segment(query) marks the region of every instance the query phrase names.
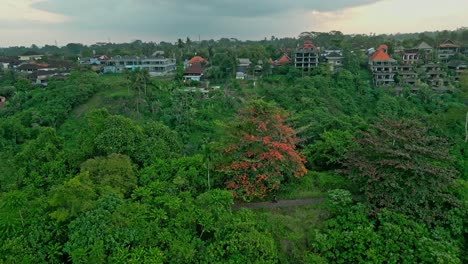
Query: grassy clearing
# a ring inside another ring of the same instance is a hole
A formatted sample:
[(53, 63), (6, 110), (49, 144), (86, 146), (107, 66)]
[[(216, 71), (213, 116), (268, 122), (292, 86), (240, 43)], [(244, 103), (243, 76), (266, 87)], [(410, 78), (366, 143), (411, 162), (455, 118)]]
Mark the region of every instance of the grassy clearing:
[(309, 233), (316, 229), (320, 228), (322, 223), (327, 216), (327, 212), (324, 208), (324, 204), (310, 204), (312, 205), (283, 208), (254, 210), (258, 216), (268, 227), (271, 231), (277, 242), (277, 246), (280, 252), (280, 263), (306, 263), (304, 252), (307, 252), (307, 238)]

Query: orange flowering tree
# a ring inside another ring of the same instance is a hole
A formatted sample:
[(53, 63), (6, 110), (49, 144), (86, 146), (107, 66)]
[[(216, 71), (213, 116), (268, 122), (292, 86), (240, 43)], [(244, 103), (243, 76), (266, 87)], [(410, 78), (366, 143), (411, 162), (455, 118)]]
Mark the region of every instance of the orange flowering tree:
[(240, 110), (234, 123), (229, 127), (230, 141), (224, 150), (225, 164), (220, 168), (227, 177), (226, 184), (227, 189), (233, 190), (235, 198), (247, 200), (257, 197), (265, 197), (269, 192), (279, 189), (280, 183), (292, 177), (301, 177), (307, 172), (304, 165), (305, 159), (295, 148), (298, 141), (294, 130), (285, 124), (286, 114), (280, 109), (269, 103), (259, 100), (254, 100), (245, 108)]

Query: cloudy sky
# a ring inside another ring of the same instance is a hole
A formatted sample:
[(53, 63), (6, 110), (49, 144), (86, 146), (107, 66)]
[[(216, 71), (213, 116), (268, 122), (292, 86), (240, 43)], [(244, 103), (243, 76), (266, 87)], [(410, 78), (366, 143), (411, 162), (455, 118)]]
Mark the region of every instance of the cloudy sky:
[(38, 45), (54, 44), (56, 40), (60, 46), (71, 42), (92, 43), (110, 40), (114, 42), (126, 42), (138, 39), (145, 41), (174, 41), (178, 38), (189, 37), (193, 39), (217, 39), (223, 37), (234, 37), (240, 39), (262, 39), (273, 35), (278, 37), (295, 36), (304, 31), (324, 31), (339, 30), (345, 33), (382, 33), (415, 32), (429, 30), (455, 29), (464, 26), (468, 26), (468, 0), (446, 0), (442, 1), (426, 0), (0, 0), (0, 46), (22, 45), (29, 46), (34, 43)]

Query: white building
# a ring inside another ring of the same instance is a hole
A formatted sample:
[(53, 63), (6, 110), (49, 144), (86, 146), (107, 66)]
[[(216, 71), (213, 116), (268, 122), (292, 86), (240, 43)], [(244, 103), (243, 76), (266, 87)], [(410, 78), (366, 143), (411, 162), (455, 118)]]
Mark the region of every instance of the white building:
[(176, 69), (176, 59), (169, 59), (161, 57), (148, 57), (126, 56), (116, 56), (109, 59), (104, 67), (104, 72), (120, 73), (124, 71), (125, 69), (132, 70), (138, 69), (143, 70), (147, 70), (152, 76), (156, 76), (165, 75), (175, 71)]

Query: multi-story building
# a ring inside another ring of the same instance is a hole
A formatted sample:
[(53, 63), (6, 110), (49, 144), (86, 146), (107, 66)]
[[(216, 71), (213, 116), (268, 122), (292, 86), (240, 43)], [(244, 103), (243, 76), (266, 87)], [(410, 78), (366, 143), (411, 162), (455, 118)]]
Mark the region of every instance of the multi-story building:
[(447, 64), (448, 68), (454, 75), (454, 79), (457, 83), (459, 81), (462, 75), (467, 75), (468, 73), (468, 63), (465, 62), (460, 60), (452, 60)]
[(176, 69), (176, 59), (169, 59), (162, 57), (148, 57), (126, 56), (116, 56), (106, 61), (106, 65), (104, 67), (104, 72), (118, 73), (122, 72), (126, 69), (131, 70), (139, 69), (148, 71), (150, 75), (155, 76), (165, 75), (175, 71)]
[(398, 66), (398, 72), (399, 80), (401, 85), (415, 85), (418, 79), (418, 75), (415, 70), (415, 66), (414, 66), (410, 64), (405, 64)]
[(396, 60), (392, 59), (387, 53), (388, 48), (386, 48), (386, 45), (380, 45), (377, 49), (369, 58), (369, 66), (372, 72), (373, 76), (373, 82), (375, 86), (392, 85), (394, 84), (394, 79), (396, 72)]
[(427, 83), (431, 85), (433, 87), (440, 87), (444, 85), (443, 72), (441, 66), (438, 64), (433, 63), (429, 63), (423, 66), (423, 67), (425, 75), (425, 79)]
[(304, 71), (305, 72), (309, 72), (313, 69), (317, 67), (319, 62), (319, 54), (317, 49), (310, 40), (306, 40), (303, 45), (303, 46), (297, 49), (295, 53), (294, 62), (295, 67)]
[(344, 58), (341, 53), (333, 52), (325, 56), (325, 60), (328, 62), (331, 71), (336, 71), (342, 67), (343, 65), (343, 60)]
[(416, 50), (408, 50), (403, 54), (402, 59), (403, 64), (413, 64), (418, 62), (419, 58), (419, 56)]
[(450, 40), (446, 40), (441, 44), (440, 44), (437, 51), (439, 60), (446, 62), (452, 57), (457, 54), (460, 50), (460, 46), (454, 43), (454, 42)]

